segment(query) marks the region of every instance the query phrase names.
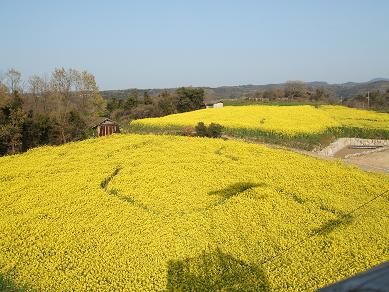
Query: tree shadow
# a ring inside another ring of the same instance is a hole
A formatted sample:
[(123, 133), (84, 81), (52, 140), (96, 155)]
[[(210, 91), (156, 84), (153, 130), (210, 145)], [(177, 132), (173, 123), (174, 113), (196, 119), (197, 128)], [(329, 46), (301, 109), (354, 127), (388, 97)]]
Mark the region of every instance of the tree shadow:
[(219, 248), (211, 252), (204, 252), (199, 256), (182, 260), (172, 261), (168, 262), (167, 291), (269, 291), (271, 290), (264, 271), (259, 266), (250, 265), (223, 252)]
[(342, 226), (351, 224), (353, 220), (353, 218), (351, 215), (347, 214), (348, 215), (343, 215), (341, 218), (328, 220), (328, 221), (324, 223), (319, 227), (312, 230), (312, 233), (315, 234), (322, 235), (326, 235), (332, 232), (339, 227)]
[(260, 186), (264, 186), (267, 184), (261, 183), (261, 184), (249, 182), (241, 182), (230, 185), (223, 189), (209, 192), (208, 194), (211, 195), (217, 195), (225, 199), (228, 199), (241, 193), (252, 188)]

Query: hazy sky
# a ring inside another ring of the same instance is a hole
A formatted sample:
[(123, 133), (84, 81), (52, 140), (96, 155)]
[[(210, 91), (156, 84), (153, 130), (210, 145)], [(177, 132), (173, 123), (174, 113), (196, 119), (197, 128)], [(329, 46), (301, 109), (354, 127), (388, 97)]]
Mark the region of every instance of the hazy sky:
[(209, 86), (274, 83), (288, 80), (323, 81), (334, 83), (350, 81), (365, 81), (377, 77), (389, 77), (389, 0), (307, 0), (261, 1), (237, 0), (233, 1), (201, 0), (176, 1), (168, 0), (151, 1), (45, 0), (0, 0), (0, 72), (12, 67), (22, 72), (25, 78), (34, 73), (48, 74), (56, 67), (84, 69), (94, 74), (101, 89), (173, 87), (188, 85), (199, 86)]

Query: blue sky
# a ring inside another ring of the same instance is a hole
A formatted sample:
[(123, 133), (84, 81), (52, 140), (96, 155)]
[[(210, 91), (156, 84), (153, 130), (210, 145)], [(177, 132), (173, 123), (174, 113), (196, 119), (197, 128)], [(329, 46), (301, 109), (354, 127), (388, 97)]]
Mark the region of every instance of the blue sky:
[(337, 0), (283, 0), (263, 1), (237, 0), (233, 1), (209, 0), (174, 1), (170, 0), (109, 1), (75, 0), (0, 0), (0, 72), (12, 67), (21, 71), (25, 78), (32, 74), (48, 74), (56, 67), (74, 68), (94, 73), (100, 89), (155, 88), (186, 86), (210, 86), (276, 83), (288, 80), (323, 81), (334, 83), (352, 81), (365, 81), (377, 77), (389, 77), (389, 0)]

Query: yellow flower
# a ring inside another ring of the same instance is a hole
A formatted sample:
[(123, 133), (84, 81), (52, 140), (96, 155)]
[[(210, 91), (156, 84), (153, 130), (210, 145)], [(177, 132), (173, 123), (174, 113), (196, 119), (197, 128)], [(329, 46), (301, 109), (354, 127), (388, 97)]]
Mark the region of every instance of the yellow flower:
[[(199, 281), (205, 285), (223, 285), (228, 288), (265, 287), (285, 291), (301, 291), (314, 290), (339, 279), (364, 270), (389, 258), (388, 239), (389, 232), (388, 199), (380, 198), (354, 213), (348, 220), (340, 221), (341, 216), (389, 188), (389, 177), (364, 172), (341, 163), (323, 161), (289, 151), (273, 149), (258, 145), (215, 139), (141, 135), (115, 135), (54, 147), (42, 147), (31, 150), (24, 154), (0, 158), (0, 274), (7, 276), (18, 285), (24, 285), (40, 291), (147, 291), (194, 285)], [(318, 235), (305, 239), (313, 232)]]

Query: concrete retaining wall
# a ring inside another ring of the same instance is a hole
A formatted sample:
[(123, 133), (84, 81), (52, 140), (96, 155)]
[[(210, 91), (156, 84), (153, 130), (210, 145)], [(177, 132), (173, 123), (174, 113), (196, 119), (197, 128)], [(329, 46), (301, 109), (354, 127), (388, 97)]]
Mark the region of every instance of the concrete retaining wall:
[(385, 146), (378, 148), (364, 151), (362, 152), (351, 154), (346, 155), (344, 158), (346, 159), (354, 157), (362, 156), (368, 154), (378, 152), (389, 150), (389, 146)]
[(371, 146), (369, 145), (378, 146), (389, 146), (389, 140), (377, 140), (371, 139), (351, 138), (340, 138), (331, 144), (317, 153), (321, 155), (333, 157), (335, 153), (344, 148), (351, 145), (358, 146)]

